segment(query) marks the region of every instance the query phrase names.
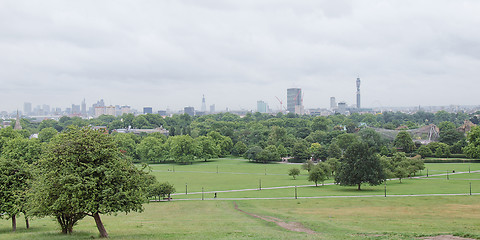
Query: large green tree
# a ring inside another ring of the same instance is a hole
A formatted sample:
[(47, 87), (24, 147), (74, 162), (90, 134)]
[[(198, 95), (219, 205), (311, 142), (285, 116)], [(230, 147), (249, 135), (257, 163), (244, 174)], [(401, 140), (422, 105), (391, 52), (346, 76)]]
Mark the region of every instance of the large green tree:
[[(168, 154), (166, 147), (161, 139), (154, 137), (148, 136), (141, 141), (137, 146), (136, 153), (139, 157), (141, 161), (148, 162), (154, 162), (152, 163), (158, 162), (167, 158)], [(123, 139), (121, 145), (122, 146), (121, 151), (129, 151), (128, 148), (124, 148), (128, 145), (127, 139)], [(120, 143), (117, 141), (118, 146), (120, 146)], [(121, 140), (118, 137), (117, 140)]]
[(318, 182), (322, 182), (322, 183), (327, 179), (328, 179), (330, 171), (329, 166), (328, 164), (321, 162), (314, 166), (309, 173), (308, 177), (308, 181), (312, 181), (315, 182), (315, 185), (318, 186)]
[(0, 160), (0, 214), (0, 218), (6, 217), (12, 219), (12, 231), (16, 231), (16, 217), (20, 212), (24, 213), (26, 220), (27, 228), (29, 227), (28, 223), (28, 219), (26, 215), (26, 206), (25, 197), (28, 186), (28, 181), (31, 177), (30, 171), (28, 171), (28, 167), (25, 161), (18, 159), (7, 159), (2, 157)]
[(464, 153), (470, 158), (480, 158), (480, 126), (474, 126), (476, 127), (472, 127), (471, 131), (467, 133), (467, 146), (463, 148)]
[(211, 137), (205, 136), (201, 136), (195, 139), (195, 143), (198, 147), (197, 156), (200, 159), (204, 159), (205, 162), (209, 159), (218, 157), (220, 154), (220, 148)]
[(192, 137), (188, 135), (178, 135), (169, 137), (166, 143), (169, 149), (169, 155), (174, 161), (185, 164), (193, 162), (198, 154), (199, 148)]
[(142, 211), (142, 205), (146, 199), (147, 187), (147, 173), (139, 169), (126, 159), (121, 157), (119, 149), (110, 135), (99, 132), (87, 127), (83, 128), (70, 127), (51, 141), (42, 159), (38, 161), (33, 183), (29, 197), (33, 214), (37, 216), (54, 216), (60, 224), (63, 233), (71, 233), (76, 222), (86, 216), (90, 216), (94, 218), (101, 237), (109, 237), (99, 215), (119, 212)]
[(385, 181), (386, 177), (383, 169), (380, 163), (378, 155), (365, 143), (358, 142), (360, 143), (355, 143), (348, 147), (344, 155), (340, 171), (335, 177), (336, 182), (341, 185), (350, 186), (358, 185), (358, 190), (361, 190), (361, 183), (368, 183), (371, 185), (378, 185)]
[(403, 152), (410, 153), (415, 149), (415, 145), (409, 133), (405, 131), (402, 131), (398, 133), (394, 141), (394, 146), (402, 150)]

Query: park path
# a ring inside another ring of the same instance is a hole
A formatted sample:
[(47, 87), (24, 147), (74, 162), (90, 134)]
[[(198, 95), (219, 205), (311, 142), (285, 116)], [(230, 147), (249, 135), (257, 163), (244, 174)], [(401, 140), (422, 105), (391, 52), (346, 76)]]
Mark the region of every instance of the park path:
[[(254, 191), (260, 190), (259, 188), (250, 188), (246, 189), (237, 189), (231, 190), (209, 191), (205, 191), (203, 192), (205, 194), (224, 193), (233, 192)], [(311, 187), (316, 185), (312, 184), (310, 185), (299, 185), (271, 187), (262, 187), (261, 190), (284, 189), (292, 188)], [(422, 179), (426, 178), (442, 176), (446, 176), (447, 174), (447, 173), (442, 173), (440, 174), (429, 174), (429, 177), (425, 176), (417, 176), (411, 177), (408, 179)], [(477, 171), (448, 173), (448, 174), (449, 175), (453, 175), (471, 173), (480, 173), (480, 170), (475, 170)], [(175, 194), (171, 194), (174, 196), (186, 195), (186, 193), (173, 193)], [(190, 192), (187, 194), (201, 194), (203, 193), (202, 192)], [(333, 185), (336, 183), (326, 183), (322, 185)], [(394, 178), (392, 179), (388, 179), (388, 181), (397, 180), (398, 180), (398, 178)], [(471, 179), (464, 179), (467, 180), (473, 180)], [(214, 173), (216, 172), (211, 172)]]
[[(381, 197), (385, 197), (385, 195), (350, 195), (328, 196), (322, 196), (300, 197), (279, 197), (257, 198), (204, 198), (203, 200), (210, 200), (208, 201), (217, 200), (230, 200), (234, 201), (239, 200), (271, 200), (294, 199), (317, 199), (340, 198), (358, 198)], [(468, 193), (461, 193), (457, 194), (415, 194), (391, 195), (387, 195), (387, 197), (417, 197), (440, 196), (467, 196), (471, 194)], [(172, 201), (195, 201), (202, 200), (201, 198), (193, 198), (189, 199), (172, 199)], [(472, 193), (471, 195), (480, 196), (480, 193)]]
[(315, 234), (316, 232), (303, 226), (301, 223), (295, 222), (286, 222), (278, 218), (273, 217), (269, 216), (263, 216), (247, 212), (243, 210), (238, 208), (238, 206), (236, 202), (234, 202), (234, 205), (235, 209), (241, 212), (256, 218), (258, 218), (268, 222), (272, 222), (283, 228), (291, 231), (302, 232), (309, 234)]

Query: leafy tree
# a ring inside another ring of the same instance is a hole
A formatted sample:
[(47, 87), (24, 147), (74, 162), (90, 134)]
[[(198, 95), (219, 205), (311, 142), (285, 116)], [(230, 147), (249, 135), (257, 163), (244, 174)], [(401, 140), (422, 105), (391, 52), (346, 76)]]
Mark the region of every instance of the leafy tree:
[(254, 146), (250, 148), (246, 151), (245, 156), (247, 159), (251, 160), (255, 160), (257, 159), (257, 155), (262, 151), (262, 148), (258, 146)]
[[(168, 155), (168, 150), (167, 152), (166, 147), (162, 141), (162, 140), (157, 138), (149, 136), (145, 138), (137, 145), (136, 149), (136, 153), (139, 157), (141, 161), (154, 163), (166, 159)], [(121, 143), (125, 145), (128, 147), (129, 146), (126, 144), (131, 144), (131, 141), (124, 139), (123, 143)], [(130, 151), (127, 147), (127, 150), (125, 151)]]
[(38, 137), (39, 141), (42, 142), (49, 142), (52, 138), (58, 134), (58, 132), (55, 128), (51, 127), (46, 127), (48, 128), (44, 128), (39, 132)]
[(111, 214), (120, 211), (127, 213), (131, 211), (142, 211), (142, 205), (146, 199), (147, 181), (147, 173), (139, 169), (126, 159), (120, 157), (120, 152), (111, 136), (88, 128), (69, 127), (66, 131), (61, 133), (51, 141), (42, 159), (38, 161), (33, 183), (29, 197), (31, 204), (31, 212), (38, 217), (54, 215), (61, 227), (63, 234), (71, 233), (75, 224), (86, 215), (94, 218), (101, 237), (109, 237), (101, 220), (100, 214)]
[(4, 145), (2, 152), (2, 156), (8, 159), (17, 159), (29, 163), (36, 162), (40, 157), (42, 151), (42, 147), (40, 143), (37, 139), (19, 138), (15, 138), (7, 141)]
[(11, 127), (7, 127), (5, 128), (0, 128), (0, 152), (1, 152), (3, 148), (5, 143), (12, 139), (18, 138), (22, 138), (22, 135), (19, 134), (18, 131), (13, 130), (13, 128)]
[(378, 155), (375, 154), (372, 149), (370, 149), (366, 143), (354, 143), (346, 150), (340, 171), (335, 177), (336, 182), (340, 183), (340, 185), (351, 186), (357, 185), (359, 190), (361, 190), (361, 183), (368, 183), (371, 185), (379, 185), (386, 179), (384, 171), (380, 163)]
[(198, 154), (199, 148), (195, 143), (193, 138), (188, 135), (173, 136), (168, 138), (167, 143), (168, 148), (169, 146), (169, 156), (178, 162), (186, 164), (187, 163), (191, 163), (195, 158)]
[[(122, 154), (125, 156), (129, 157), (131, 159), (135, 159), (136, 157), (136, 151), (137, 145), (135, 141), (135, 135), (134, 135), (130, 133), (118, 133), (114, 135), (113, 136), (115, 142), (116, 142), (117, 146)], [(148, 156), (149, 154), (145, 152), (147, 151), (145, 149), (138, 152), (142, 152), (142, 159), (146, 161), (150, 161), (149, 160), (147, 160), (153, 156)], [(157, 148), (155, 147), (159, 147), (155, 144), (161, 145), (161, 142), (155, 141), (157, 143), (151, 143), (152, 147)], [(155, 155), (154, 159), (158, 159), (160, 157)], [(151, 144), (146, 144), (146, 142), (143, 143), (146, 145), (150, 145)], [(156, 151), (158, 150), (153, 150)]]
[(220, 153), (220, 147), (215, 144), (214, 140), (210, 137), (205, 136), (201, 136), (195, 139), (195, 143), (198, 147), (197, 155), (196, 156), (201, 159), (204, 159), (205, 162), (209, 159), (218, 157)]
[(280, 156), (280, 157), (284, 157), (288, 156), (288, 150), (281, 144), (277, 147), (277, 151)]
[(408, 168), (410, 164), (410, 163), (404, 152), (398, 152), (400, 153), (395, 153), (391, 159), (392, 163), (392, 167), (391, 172), (392, 170), (393, 177), (398, 178), (401, 184), (402, 177), (403, 178), (404, 178), (408, 176)]
[(168, 182), (165, 182), (161, 183), (157, 182), (153, 184), (151, 184), (148, 188), (148, 195), (151, 197), (158, 197), (158, 201), (159, 200), (164, 197), (167, 196), (169, 202), (171, 198), (170, 197), (171, 194), (175, 193), (175, 189), (173, 185)]
[(319, 116), (320, 117), (315, 117), (312, 122), (311, 127), (313, 131), (317, 131), (318, 130), (323, 131), (327, 131), (327, 130), (333, 123), (331, 120), (325, 117)]
[(294, 181), (296, 179), (296, 175), (297, 177), (300, 173), (300, 170), (297, 168), (293, 167), (289, 169), (288, 174), (288, 175), (293, 177)]
[(2, 157), (0, 160), (0, 214), (1, 212), (0, 218), (6, 217), (11, 219), (12, 223), (12, 231), (16, 231), (16, 215), (22, 212), (25, 214), (27, 228), (29, 228), (28, 219), (26, 212), (26, 205), (25, 198), (26, 192), (29, 186), (28, 181), (31, 177), (31, 174), (28, 169), (26, 162), (18, 159), (7, 159)]
[(313, 161), (312, 160), (309, 160), (305, 161), (302, 165), (302, 169), (307, 170), (309, 172), (313, 169), (315, 165)]
[(369, 145), (369, 147), (374, 149), (376, 152), (380, 152), (381, 147), (384, 145), (380, 134), (373, 129), (371, 128), (365, 128), (361, 130), (360, 129), (359, 133), (361, 140)]
[(313, 159), (318, 160), (326, 160), (328, 155), (327, 154), (327, 149), (318, 143), (312, 143), (309, 149), (309, 151)]
[(307, 141), (302, 139), (302, 140), (297, 141), (294, 145), (293, 149), (292, 150), (292, 156), (293, 156), (295, 161), (298, 162), (302, 162), (310, 158), (310, 155), (308, 150), (309, 146), (309, 145)]
[(319, 163), (309, 172), (308, 181), (312, 181), (315, 182), (315, 185), (318, 186), (318, 182), (322, 182), (323, 183), (328, 177), (330, 171), (328, 165), (324, 163)]
[(265, 148), (259, 153), (257, 155), (257, 159), (254, 160), (263, 161), (261, 162), (266, 163), (270, 161), (278, 161), (281, 159), (280, 154), (279, 155), (276, 148), (274, 145), (270, 145)]
[[(358, 138), (356, 135), (349, 133), (344, 133), (342, 134), (337, 136), (336, 139), (336, 143), (341, 150), (342, 153), (344, 153), (349, 146), (355, 143), (359, 142)], [(333, 157), (332, 155), (331, 157)]]
[(449, 121), (443, 121), (445, 122), (440, 122), (438, 125), (438, 127), (440, 131), (440, 132), (448, 130), (454, 130), (456, 129), (455, 124)]
[(404, 131), (402, 131), (398, 133), (394, 141), (394, 145), (398, 148), (407, 153), (411, 153), (415, 148), (415, 145), (411, 137), (408, 132)]
[(420, 156), (421, 154), (421, 158), (429, 157), (433, 156), (433, 154), (430, 148), (426, 146), (422, 146), (418, 148), (417, 152)]
[(338, 159), (342, 157), (342, 152), (339, 146), (335, 143), (331, 143), (328, 148), (327, 150), (327, 154), (329, 158), (336, 158)]
[(452, 145), (450, 151), (451, 149), (451, 153), (458, 154), (462, 154), (463, 152), (463, 148), (467, 146), (467, 143), (465, 138), (457, 142)]
[(326, 164), (328, 164), (331, 171), (331, 174), (328, 175), (334, 176), (338, 173), (341, 168), (341, 162), (336, 158), (329, 158), (328, 160), (327, 158)]
[(455, 143), (464, 139), (466, 139), (465, 138), (464, 134), (460, 132), (455, 129), (447, 129), (440, 132), (440, 136), (439, 141), (446, 144), (451, 145), (455, 144)]
[(440, 158), (441, 157), (449, 157), (451, 153), (450, 151), (450, 147), (447, 144), (438, 142), (432, 142), (425, 146), (428, 147), (430, 149), (433, 154), (433, 156)]
[(236, 156), (240, 156), (244, 155), (244, 153), (248, 150), (246, 144), (240, 141), (238, 142), (234, 145), (234, 146), (232, 150), (232, 155)]
[(312, 132), (304, 139), (311, 143), (318, 142), (316, 143), (327, 144), (328, 142), (328, 137), (327, 133), (323, 131), (318, 130), (313, 132)]
[(418, 156), (414, 156), (416, 157), (408, 158), (407, 160), (408, 164), (407, 168), (407, 172), (411, 177), (412, 173), (415, 177), (416, 172), (423, 170), (425, 167), (424, 162), (422, 158)]

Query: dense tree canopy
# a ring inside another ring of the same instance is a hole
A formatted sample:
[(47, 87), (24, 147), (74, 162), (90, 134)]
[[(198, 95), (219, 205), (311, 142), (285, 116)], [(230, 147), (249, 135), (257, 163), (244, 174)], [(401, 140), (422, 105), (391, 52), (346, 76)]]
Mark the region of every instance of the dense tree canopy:
[(335, 181), (341, 185), (352, 186), (357, 185), (359, 191), (361, 188), (361, 183), (368, 183), (371, 185), (380, 185), (386, 178), (384, 170), (381, 165), (377, 154), (374, 154), (373, 150), (365, 143), (355, 143), (348, 147), (344, 155), (339, 173), (335, 177)]
[(61, 226), (63, 233), (71, 233), (76, 222), (86, 216), (92, 216), (102, 237), (108, 237), (107, 233), (100, 218), (100, 214), (108, 214), (118, 212), (142, 211), (142, 205), (146, 198), (146, 173), (137, 168), (125, 158), (120, 157), (120, 152), (111, 136), (88, 128), (79, 128), (71, 127), (57, 136), (51, 141), (45, 154), (38, 162), (34, 181), (30, 196), (32, 211), (36, 216), (44, 216), (51, 215), (55, 217)]

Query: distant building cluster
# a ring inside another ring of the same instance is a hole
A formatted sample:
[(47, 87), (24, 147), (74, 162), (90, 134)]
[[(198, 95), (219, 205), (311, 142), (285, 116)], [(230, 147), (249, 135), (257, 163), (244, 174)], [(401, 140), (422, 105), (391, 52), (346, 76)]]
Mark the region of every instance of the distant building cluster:
[[(301, 88), (288, 88), (286, 92), (286, 103), (280, 98), (275, 96), (279, 105), (277, 109), (273, 110), (266, 101), (258, 99), (255, 110), (232, 110), (228, 108), (217, 112), (227, 112), (239, 115), (244, 117), (247, 113), (260, 112), (258, 113), (276, 114), (280, 112), (285, 114), (290, 113), (301, 115), (325, 116), (335, 114), (341, 114), (348, 115), (354, 113), (377, 113), (385, 111), (398, 111), (408, 113), (413, 113), (419, 111), (434, 112), (442, 110), (449, 112), (474, 112), (479, 110), (480, 106), (464, 106), (430, 107), (399, 107), (395, 108), (391, 107), (366, 108), (362, 108), (360, 91), (361, 81), (360, 77), (356, 77), (356, 103), (349, 106), (345, 100), (338, 101), (335, 96), (330, 96), (330, 101), (329, 108), (325, 108), (305, 109), (303, 103), (304, 93)], [(156, 110), (150, 106), (145, 106), (142, 110), (138, 111), (127, 105), (106, 105), (104, 100), (102, 99), (88, 107), (84, 98), (80, 104), (71, 104), (71, 107), (67, 107), (63, 109), (58, 107), (52, 107), (46, 104), (34, 106), (31, 102), (25, 102), (21, 114), (31, 119), (40, 121), (46, 119), (58, 119), (63, 116), (76, 116), (84, 118), (96, 118), (103, 115), (120, 116), (124, 114), (157, 114), (163, 116), (169, 116), (173, 114), (186, 114), (190, 116), (200, 116), (217, 113), (216, 104), (211, 104), (208, 109), (205, 95), (203, 95), (201, 101), (200, 110), (196, 110), (194, 106), (185, 106), (182, 110), (175, 112), (166, 109)], [(9, 124), (8, 119), (14, 118), (16, 113), (9, 113), (2, 111), (0, 115), (4, 120), (4, 124)]]

